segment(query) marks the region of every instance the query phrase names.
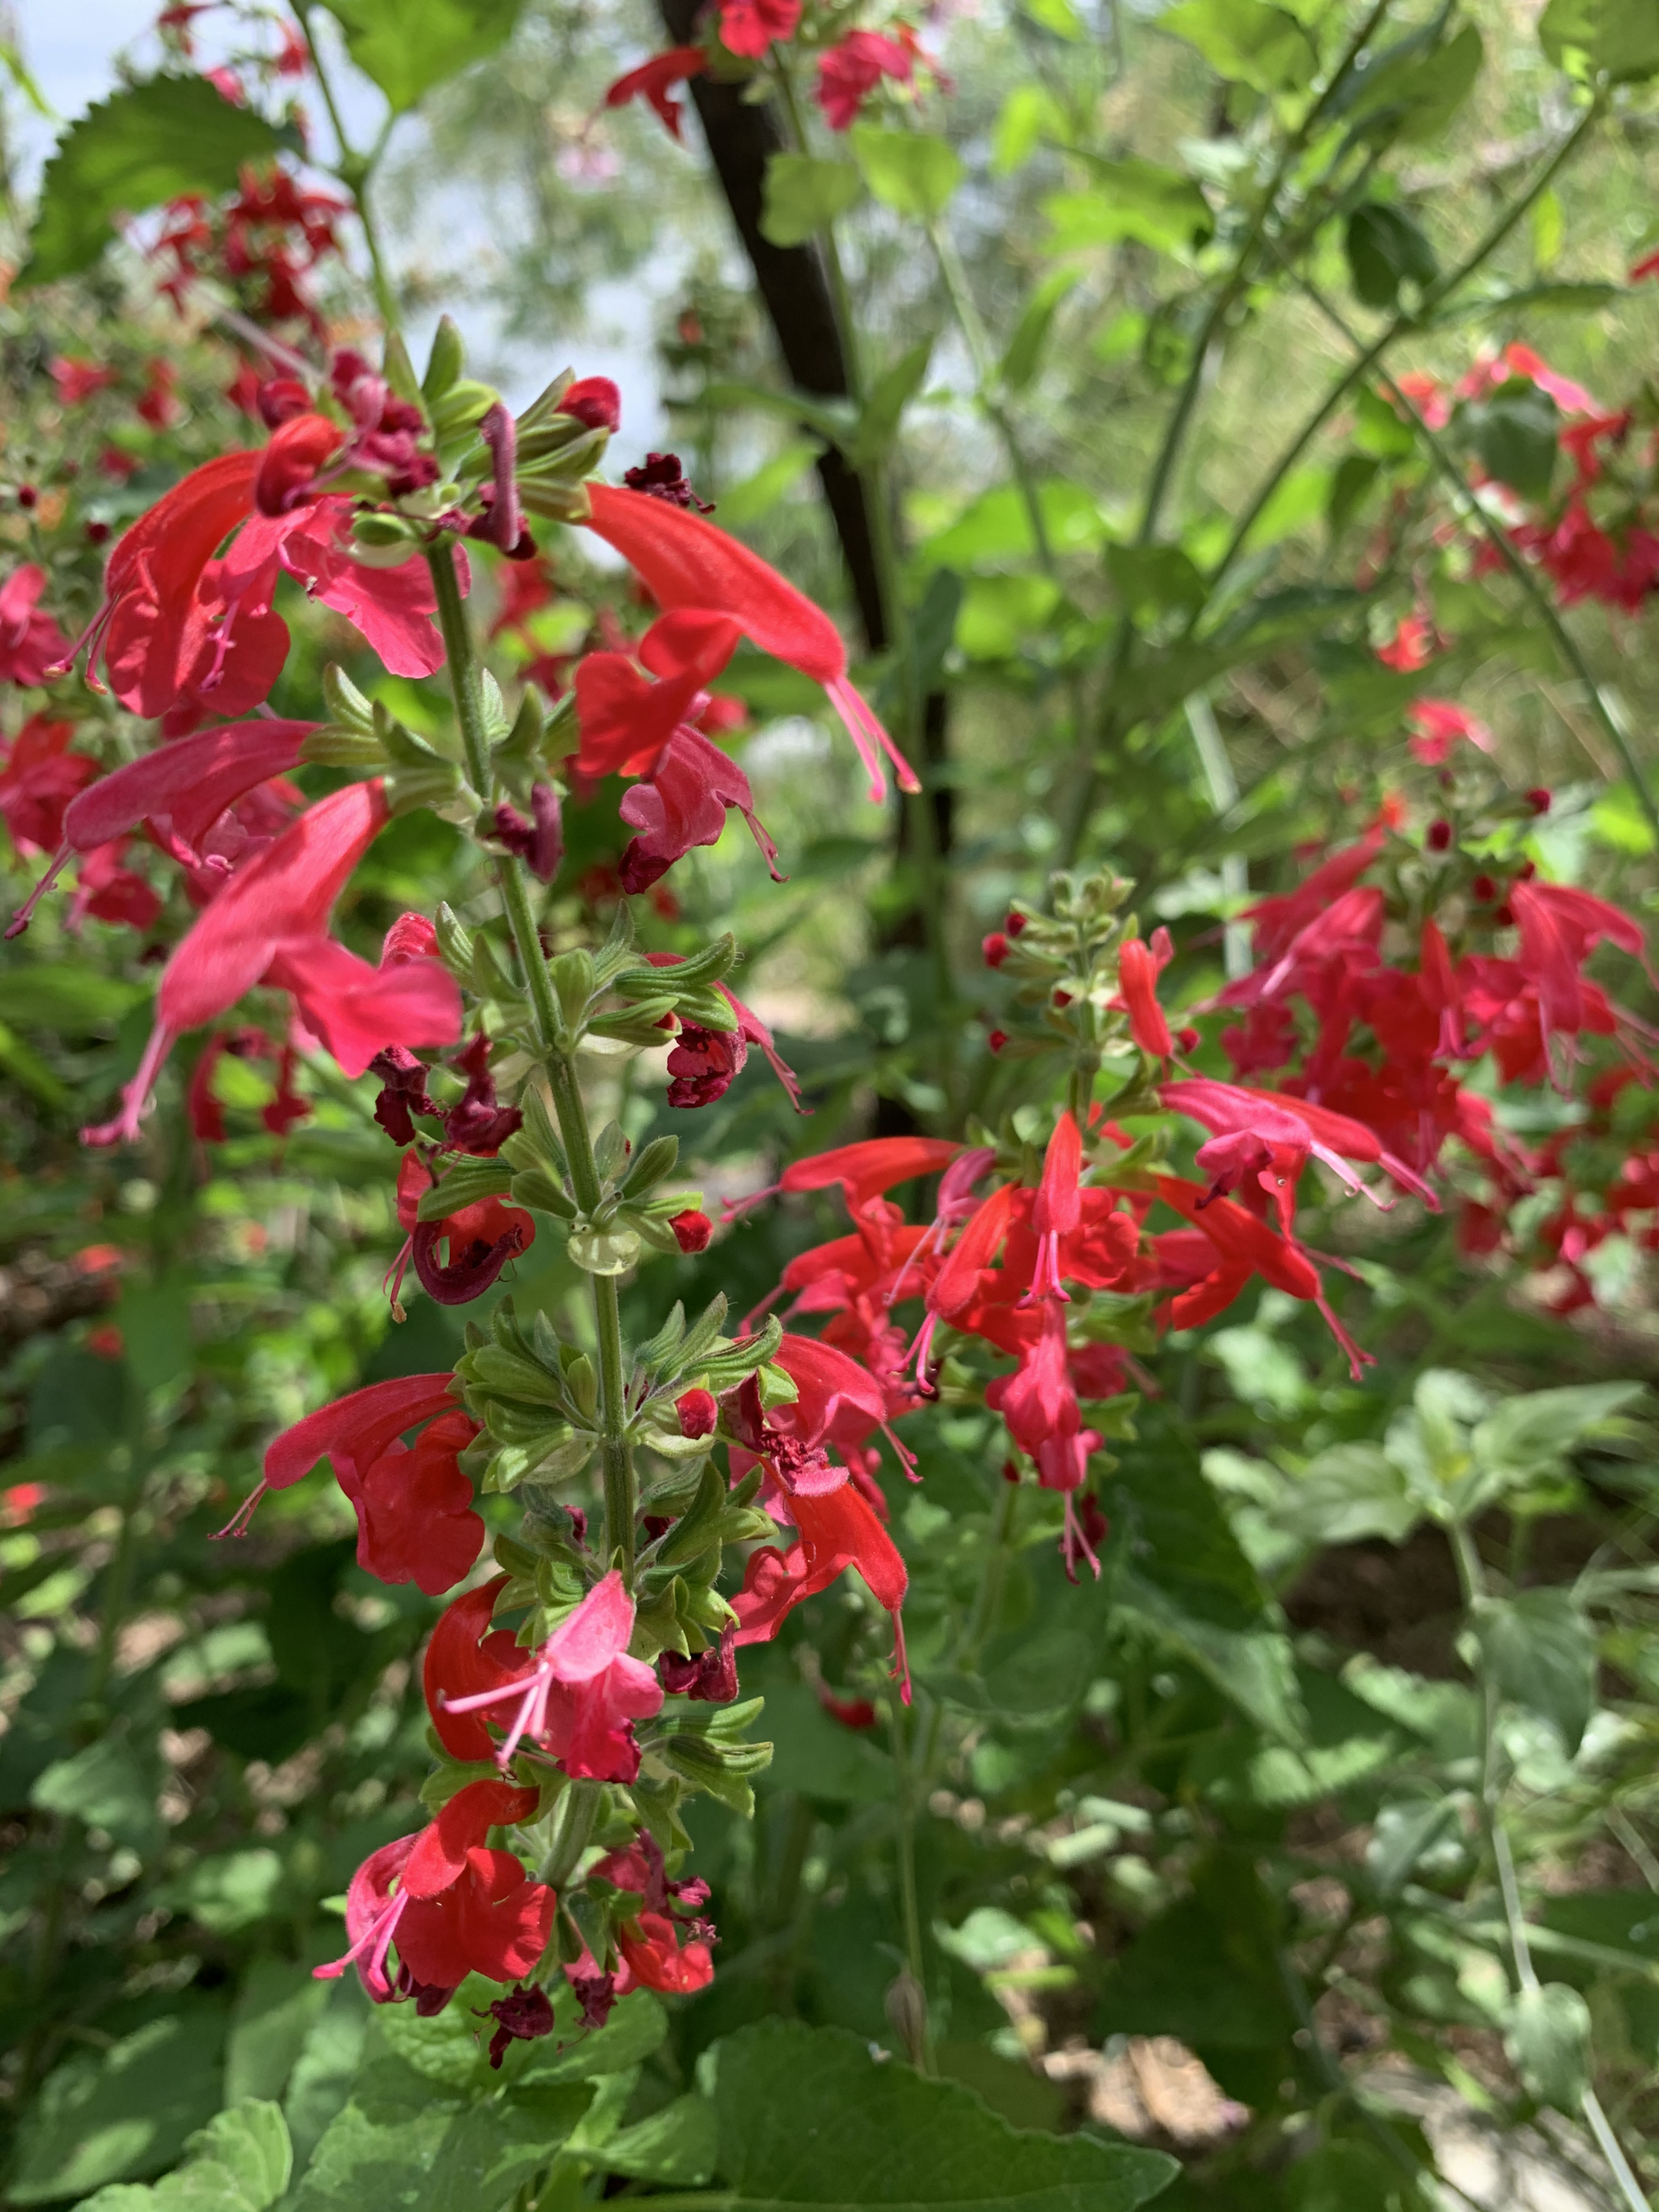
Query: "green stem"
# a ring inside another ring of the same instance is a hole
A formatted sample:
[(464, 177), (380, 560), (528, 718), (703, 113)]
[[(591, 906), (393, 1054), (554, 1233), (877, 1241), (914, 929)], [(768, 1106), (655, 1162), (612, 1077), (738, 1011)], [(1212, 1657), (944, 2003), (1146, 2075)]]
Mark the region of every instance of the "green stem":
[(908, 1717), (899, 1689), (894, 1685), (888, 1692), (890, 1743), (894, 1764), (897, 1848), (902, 1911), (908, 1969), (922, 2003), (921, 2045), (915, 2057), (919, 2071), (930, 2075), (935, 2071), (930, 2011), (928, 2005), (915, 1858), (915, 1780), (907, 1724)]
[(1600, 99), (1591, 103), (1522, 197), (1504, 210), (1462, 264), (1428, 288), (1415, 314), (1398, 313), (1336, 383), (1285, 449), (1240, 518), (1227, 546), (1207, 580), (1205, 601), (1188, 625), (1188, 635), (1241, 553), (1251, 532), (1288, 474), (1345, 398), (1401, 337), (1425, 325), (1432, 313), (1481, 268), (1504, 242), (1569, 160), (1601, 112)]
[(395, 293), (389, 279), (368, 198), (368, 185), (388, 138), (392, 118), (388, 116), (371, 153), (366, 155), (355, 147), (345, 129), (311, 19), (311, 0), (290, 0), (301, 28), (337, 148), (336, 173), (350, 193), (368, 251), (377, 308), (387, 331), (397, 331), (398, 325)]
[[(1468, 487), (1455, 459), (1412, 398), (1389, 374), (1379, 379), (1395, 405), (1410, 416), (1425, 442), (1436, 471), (1461, 501), (1521, 588), (1562, 657), (1583, 686), (1593, 715), (1619, 755), (1656, 840), (1659, 843), (1659, 805), (1636, 758), (1620, 717), (1613, 712), (1583, 652), (1540, 580), (1504, 531), (1479, 501), (1468, 498)], [(1310, 301), (1351, 344), (1361, 343), (1340, 312), (1306, 276), (1297, 279)]]
[(604, 1786), (597, 1782), (577, 1780), (569, 1783), (561, 1803), (553, 1844), (538, 1879), (556, 1889), (568, 1881), (592, 1838)]
[(101, 1594), (99, 1637), (88, 1679), (87, 1703), (89, 1709), (101, 1717), (129, 1594), (137, 1543), (137, 1520), (144, 1485), (142, 1468), (136, 1468), (131, 1475), (123, 1500), (119, 1528)]
[[(501, 854), (495, 864), (507, 920), (530, 994), (544, 1063), (577, 1203), (588, 1214), (599, 1206), (604, 1192), (574, 1056), (563, 1045), (564, 1029), (547, 969), (523, 864), (514, 855)], [(631, 1581), (635, 1553), (635, 1486), (628, 1417), (618, 1290), (614, 1277), (591, 1277), (599, 1369), (602, 1462), (605, 1504), (605, 1559), (621, 1558), (624, 1574)], [(446, 544), (428, 548), (427, 554), (470, 782), (485, 806), (494, 797), (494, 776), (484, 719), (482, 676), (462, 599), (452, 548)]]

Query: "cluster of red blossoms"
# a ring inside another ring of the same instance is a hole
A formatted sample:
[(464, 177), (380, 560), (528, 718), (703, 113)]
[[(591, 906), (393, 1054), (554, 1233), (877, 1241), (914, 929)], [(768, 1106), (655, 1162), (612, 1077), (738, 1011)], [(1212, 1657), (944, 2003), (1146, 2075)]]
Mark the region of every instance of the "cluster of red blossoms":
[[(722, 77), (730, 74), (733, 61), (764, 64), (775, 47), (796, 42), (802, 29), (803, 0), (721, 0), (711, 12), (708, 42), (675, 46), (654, 55), (611, 83), (605, 96), (605, 106), (616, 109), (639, 97), (646, 100), (677, 141), (682, 138), (683, 107), (674, 93), (678, 86), (717, 67)], [(909, 88), (922, 70), (944, 90), (949, 83), (908, 23), (895, 21), (890, 32), (860, 28), (844, 31), (817, 50), (813, 98), (831, 131), (847, 132), (883, 81)]]
[(151, 258), (165, 267), (160, 288), (182, 313), (197, 283), (208, 276), (226, 284), (250, 317), (264, 327), (301, 325), (321, 342), (326, 329), (313, 294), (311, 279), (320, 264), (342, 252), (337, 228), (350, 211), (346, 203), (331, 194), (305, 186), (278, 165), (264, 170), (244, 170), (236, 195), (222, 204), (190, 195), (170, 202), (149, 249)]

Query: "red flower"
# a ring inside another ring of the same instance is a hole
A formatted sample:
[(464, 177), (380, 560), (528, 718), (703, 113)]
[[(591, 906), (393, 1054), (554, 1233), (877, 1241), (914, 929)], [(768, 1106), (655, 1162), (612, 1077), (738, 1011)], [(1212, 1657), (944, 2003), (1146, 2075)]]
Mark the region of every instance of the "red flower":
[(885, 796), (880, 749), (891, 759), (902, 789), (920, 789), (913, 773), (866, 704), (848, 680), (846, 650), (830, 619), (756, 555), (697, 514), (639, 493), (598, 483), (590, 485), (588, 526), (624, 556), (664, 611), (696, 610), (732, 617), (757, 647), (822, 684), (866, 767), (872, 799)]
[[(701, 46), (681, 46), (661, 52), (611, 82), (604, 97), (604, 106), (613, 109), (643, 96), (678, 142), (683, 139), (683, 105), (672, 97), (672, 88), (690, 78), (707, 72), (708, 57)], [(615, 429), (616, 422), (603, 426)]]
[(775, 881), (785, 881), (775, 867), (777, 848), (755, 814), (752, 790), (741, 769), (696, 730), (681, 726), (673, 733), (647, 776), (625, 793), (618, 809), (621, 820), (642, 833), (632, 840), (622, 857), (621, 873), (623, 889), (632, 895), (647, 890), (692, 847), (715, 844), (723, 832), (728, 808), (742, 814)]
[[(566, 390), (557, 404), (557, 411), (581, 422), (586, 427), (614, 434), (620, 428), (621, 395), (613, 380), (602, 376), (592, 376), (574, 380)], [(674, 51), (701, 53), (700, 48)]]
[[(507, 1262), (535, 1242), (534, 1217), (493, 1195), (477, 1200), (438, 1219), (422, 1222), (416, 1218), (419, 1201), (437, 1179), (415, 1151), (410, 1151), (401, 1161), (398, 1182), (398, 1216), (410, 1239), (405, 1249), (420, 1282), (437, 1304), (451, 1305), (467, 1304), (496, 1281)], [(403, 1272), (399, 1264), (392, 1294), (395, 1302)], [(447, 1257), (441, 1260), (439, 1252), (447, 1245)]]
[(1158, 1095), (1165, 1105), (1188, 1115), (1214, 1133), (1212, 1142), (1198, 1150), (1198, 1165), (1212, 1176), (1211, 1197), (1235, 1189), (1249, 1175), (1277, 1202), (1285, 1232), (1290, 1234), (1295, 1184), (1310, 1157), (1319, 1158), (1350, 1191), (1377, 1200), (1346, 1164), (1351, 1160), (1377, 1164), (1437, 1212), (1439, 1200), (1418, 1175), (1387, 1152), (1373, 1131), (1347, 1116), (1284, 1094), (1256, 1092), (1206, 1078), (1162, 1084)]
[(633, 1921), (623, 1923), (617, 1935), (618, 1949), (635, 1984), (665, 1993), (690, 1994), (709, 1985), (714, 1975), (712, 1956), (708, 1942), (695, 1936), (684, 1940), (676, 1921), (669, 1915), (643, 1911)]
[(1489, 727), (1462, 708), (1449, 701), (1425, 698), (1414, 702), (1408, 710), (1408, 718), (1418, 732), (1409, 741), (1409, 748), (1414, 757), (1425, 765), (1437, 767), (1444, 762), (1455, 738), (1465, 738), (1489, 755), (1495, 751), (1495, 739)]
[(465, 1715), (512, 1701), (519, 1707), (495, 1756), (503, 1771), (525, 1737), (550, 1751), (570, 1776), (627, 1783), (637, 1778), (640, 1759), (631, 1723), (660, 1711), (664, 1692), (653, 1669), (626, 1654), (634, 1624), (635, 1607), (617, 1570), (612, 1569), (546, 1639), (530, 1667), (503, 1683), (455, 1698), (440, 1691), (438, 1705), (445, 1712)]
[(885, 76), (907, 83), (914, 74), (911, 54), (894, 39), (866, 30), (854, 30), (819, 58), (815, 96), (831, 130), (847, 131), (856, 118), (864, 100)]
[(346, 787), (314, 804), (232, 879), (179, 943), (161, 976), (155, 1027), (137, 1074), (123, 1092), (123, 1112), (110, 1123), (82, 1133), (88, 1143), (131, 1140), (158, 1071), (175, 1036), (216, 1020), (261, 981), (294, 992), (304, 1018), (351, 1077), (362, 1074), (381, 1048), (391, 1043), (448, 1043), (460, 1036), (462, 1006), (455, 981), (436, 959), (371, 966), (324, 935), (331, 907), (362, 854), (389, 817), (379, 781)]
[[(745, 1062), (750, 1044), (757, 1045), (800, 1114), (811, 1112), (802, 1101), (799, 1080), (778, 1053), (770, 1030), (722, 982), (715, 986), (737, 1018), (732, 1030), (709, 1030), (690, 1022), (681, 1023), (666, 1064), (672, 1079), (666, 1101), (672, 1108), (691, 1108), (710, 1103), (722, 1097)], [(660, 951), (646, 955), (650, 965), (666, 968), (679, 964), (684, 956)]]
[(1413, 672), (1425, 665), (1435, 650), (1436, 640), (1432, 623), (1425, 617), (1416, 614), (1401, 618), (1392, 640), (1386, 646), (1377, 648), (1376, 658), (1385, 665), (1399, 672)]
[(457, 1760), (476, 1763), (494, 1759), (497, 1743), (484, 1722), (469, 1712), (458, 1712), (449, 1699), (514, 1681), (521, 1673), (525, 1655), (509, 1632), (490, 1630), (495, 1601), (510, 1578), (502, 1573), (462, 1595), (446, 1607), (430, 1636), (423, 1662), (423, 1690), (432, 1724), (447, 1752)]
[[(426, 1829), (381, 1848), (360, 1867), (348, 1890), (346, 1920), (349, 1947), (341, 1959), (313, 1971), (319, 1978), (335, 1978), (354, 1964), (366, 1992), (378, 2003), (415, 1994), (422, 2012), (435, 2012), (471, 1972), (501, 1982), (516, 1981), (536, 1967), (551, 1936), (557, 1898), (550, 1887), (529, 1880), (515, 1854), (485, 1847), (492, 1826), (509, 1825), (534, 1814), (538, 1792), (483, 1779), (465, 1784)], [(386, 1972), (388, 1953), (395, 1942), (400, 1965), (395, 1981)]]
[(687, 1209), (670, 1218), (669, 1225), (682, 1252), (690, 1255), (700, 1252), (706, 1249), (712, 1235), (713, 1223), (706, 1214), (696, 1209)]
[(586, 654), (577, 669), (574, 681), (581, 744), (574, 765), (580, 775), (592, 780), (615, 774), (635, 775), (648, 773), (678, 729), (693, 720), (699, 699), (728, 662), (741, 635), (741, 625), (730, 616), (708, 613), (694, 607), (668, 613), (652, 624), (636, 647), (638, 663), (659, 680), (647, 681), (628, 653), (604, 650)]
[(68, 750), (76, 728), (70, 721), (50, 721), (37, 714), (23, 723), (0, 769), (0, 811), (21, 857), (58, 846), (68, 807), (76, 793), (97, 775), (97, 764), (88, 757)]
[(46, 572), (37, 565), (29, 562), (15, 569), (0, 590), (0, 680), (27, 686), (39, 685), (69, 657), (69, 641), (50, 616), (39, 611), (39, 601), (46, 586)]
[(118, 380), (115, 369), (83, 360), (59, 356), (54, 358), (49, 365), (59, 404), (67, 407), (80, 406)]
[(314, 724), (270, 719), (228, 726), (169, 743), (99, 778), (79, 793), (64, 811), (52, 865), (15, 917), (8, 935), (25, 927), (37, 904), (72, 853), (88, 854), (146, 823), (154, 842), (186, 869), (202, 866), (206, 836), (238, 799), (295, 766)]
[(1130, 1018), (1131, 1033), (1137, 1046), (1154, 1058), (1167, 1058), (1174, 1050), (1173, 1041), (1157, 996), (1157, 976), (1173, 957), (1173, 949), (1168, 928), (1161, 927), (1154, 932), (1150, 948), (1138, 939), (1127, 941), (1119, 951), (1119, 983), (1122, 1000)]
[[(315, 1412), (277, 1437), (266, 1449), (262, 1483), (225, 1533), (240, 1533), (264, 1490), (289, 1487), (325, 1455), (358, 1517), (358, 1563), (389, 1584), (412, 1581), (429, 1596), (442, 1593), (465, 1576), (484, 1542), (484, 1525), (473, 1509), (473, 1486), (459, 1465), (460, 1453), (478, 1432), (477, 1425), (454, 1404), (452, 1375), (409, 1376), (369, 1386)], [(400, 1442), (403, 1432), (423, 1422), (429, 1423), (413, 1449)]]
[(859, 1486), (848, 1481), (827, 1495), (793, 1498), (789, 1508), (799, 1540), (785, 1553), (768, 1545), (750, 1556), (743, 1588), (732, 1602), (738, 1621), (736, 1645), (771, 1641), (793, 1607), (823, 1590), (850, 1566), (857, 1569), (879, 1604), (893, 1617), (896, 1640), (895, 1672), (902, 1675), (907, 1703), (909, 1688), (900, 1612), (908, 1583), (904, 1562)]
[(793, 36), (800, 19), (802, 0), (720, 0), (720, 37), (731, 53), (756, 61), (764, 58), (774, 40), (785, 41)]

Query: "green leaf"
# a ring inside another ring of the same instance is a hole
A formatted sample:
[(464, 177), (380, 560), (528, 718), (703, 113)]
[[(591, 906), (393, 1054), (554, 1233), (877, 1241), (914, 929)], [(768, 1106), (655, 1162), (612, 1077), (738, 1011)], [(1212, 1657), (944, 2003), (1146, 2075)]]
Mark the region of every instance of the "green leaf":
[(864, 185), (858, 169), (848, 162), (785, 152), (773, 155), (767, 163), (763, 190), (763, 207), (759, 226), (763, 238), (782, 248), (803, 245), (860, 199)]
[(88, 110), (60, 138), (46, 170), (27, 258), (13, 290), (73, 275), (94, 263), (112, 235), (112, 220), (190, 193), (212, 198), (234, 188), (245, 164), (268, 162), (281, 150), (303, 150), (292, 126), (273, 127), (252, 110), (229, 102), (203, 76), (164, 76), (118, 92)]
[(22, 1039), (15, 1036), (5, 1024), (0, 1022), (0, 1069), (43, 1104), (52, 1108), (63, 1108), (69, 1104), (71, 1095), (38, 1053)]
[(115, 1840), (146, 1856), (158, 1846), (166, 1833), (156, 1805), (160, 1778), (154, 1767), (147, 1767), (128, 1738), (111, 1732), (70, 1757), (54, 1762), (38, 1778), (30, 1793), (30, 1802), (40, 1810), (75, 1816), (88, 1828), (105, 1831)]
[(1354, 292), (1363, 304), (1379, 310), (1395, 307), (1401, 283), (1407, 280), (1422, 288), (1430, 285), (1437, 273), (1437, 259), (1426, 237), (1413, 218), (1401, 208), (1388, 203), (1365, 202), (1351, 212), (1346, 229), (1345, 246)]
[(1345, 116), (1357, 133), (1376, 141), (1420, 142), (1437, 138), (1472, 91), (1484, 61), (1484, 46), (1475, 25), (1466, 24), (1444, 45), (1431, 28), (1415, 33), (1368, 60), (1364, 56), (1332, 103), (1333, 113)]
[(1422, 1504), (1413, 1496), (1398, 1466), (1377, 1445), (1358, 1443), (1333, 1446), (1315, 1456), (1302, 1474), (1290, 1481), (1284, 1501), (1272, 1510), (1273, 1523), (1292, 1534), (1322, 1544), (1346, 1544), (1379, 1535), (1395, 1544), (1402, 1541), (1422, 1516)]
[(702, 2096), (686, 2094), (643, 2120), (608, 2137), (592, 2155), (592, 2162), (605, 2172), (648, 2182), (690, 2186), (704, 2186), (714, 2176), (717, 2154), (717, 2125), (714, 2106)]
[(1604, 73), (1614, 82), (1635, 81), (1659, 73), (1659, 0), (1551, 0), (1539, 22), (1539, 38), (1546, 53), (1559, 67)]
[(279, 2099), (283, 2095), (308, 2036), (327, 2004), (331, 1984), (313, 1978), (303, 1966), (272, 1958), (256, 1959), (242, 1980), (234, 2008), (225, 2066), (225, 2095), (232, 2105), (246, 2099)]
[(1526, 1394), (1506, 1400), (1475, 1427), (1469, 1442), (1486, 1482), (1482, 1485), (1481, 1503), (1487, 1503), (1504, 1488), (1528, 1484), (1557, 1474), (1571, 1451), (1606, 1427), (1621, 1410), (1642, 1395), (1642, 1384), (1632, 1382), (1565, 1387)]
[(904, 409), (921, 387), (926, 377), (934, 341), (931, 334), (913, 345), (876, 381), (860, 414), (854, 436), (845, 443), (847, 454), (854, 467), (864, 468), (880, 461), (898, 434)]
[(1060, 270), (1051, 274), (1036, 287), (1006, 349), (997, 371), (1000, 380), (1010, 392), (1023, 392), (1034, 380), (1040, 368), (1055, 316), (1066, 294), (1075, 287), (1082, 272), (1073, 270)]
[(1177, 545), (1107, 545), (1104, 562), (1113, 592), (1126, 611), (1141, 622), (1170, 611), (1187, 611), (1202, 605), (1206, 592), (1205, 580), (1191, 557)]
[(1023, 0), (1024, 12), (1035, 22), (1067, 41), (1075, 41), (1084, 36), (1084, 26), (1071, 0)]
[(1547, 1721), (1555, 1729), (1569, 1757), (1577, 1751), (1595, 1704), (1596, 1644), (1591, 1624), (1567, 1589), (1540, 1587), (1521, 1591), (1508, 1600), (1488, 1600), (1477, 1613), (1474, 1625), (1484, 1659), (1502, 1696)]
[(1060, 600), (1060, 588), (1046, 577), (1009, 575), (968, 578), (956, 624), (956, 643), (969, 659), (987, 660), (1012, 659), (1048, 624)]
[(792, 491), (818, 459), (823, 448), (815, 440), (799, 439), (792, 441), (746, 479), (721, 491), (719, 504), (722, 524), (726, 526), (744, 527), (772, 511)]
[(1174, 2035), (1206, 2057), (1214, 2071), (1213, 2053), (1273, 2051), (1286, 2046), (1297, 2024), (1278, 1966), (1280, 1910), (1242, 1851), (1214, 1854), (1195, 1869), (1194, 1893), (1152, 1919), (1107, 1970), (1093, 2023), (1097, 2040), (1115, 2033)]
[(1397, 2207), (1413, 2201), (1411, 2194), (1402, 2191), (1401, 2169), (1377, 2148), (1366, 2141), (1337, 2140), (1325, 2142), (1291, 2166), (1285, 2176), (1285, 2212), (1396, 2212)]
[(946, 207), (965, 173), (960, 158), (947, 141), (933, 134), (883, 128), (875, 124), (859, 122), (849, 131), (849, 145), (870, 191), (878, 200), (898, 213), (931, 222)]
[(190, 2138), (181, 2167), (150, 2186), (118, 2183), (107, 2185), (87, 2202), (100, 2212), (265, 2212), (283, 2195), (292, 2170), (292, 2148), (284, 2118), (276, 2104), (250, 2099), (221, 2112)]
[(1318, 64), (1318, 54), (1307, 32), (1293, 15), (1261, 0), (1184, 0), (1157, 18), (1158, 26), (1195, 46), (1223, 76), (1267, 94), (1300, 90), (1310, 83)]
[(0, 969), (0, 994), (8, 1018), (26, 1027), (40, 1026), (58, 1034), (82, 1035), (114, 1022), (149, 995), (142, 986), (64, 963), (51, 966)]
[(1475, 450), (1487, 473), (1525, 498), (1540, 501), (1547, 495), (1558, 455), (1560, 414), (1554, 398), (1526, 378), (1512, 378), (1486, 400), (1469, 404), (1463, 416)]
[(206, 1858), (197, 1863), (183, 1888), (183, 1899), (192, 1917), (214, 1935), (234, 1935), (273, 1914), (282, 1889), (283, 1866), (279, 1854), (267, 1847), (254, 1847)]
[(1519, 1990), (1510, 2005), (1505, 2027), (1505, 2049), (1528, 2090), (1538, 2100), (1568, 2113), (1577, 2112), (1589, 2080), (1591, 2020), (1588, 2002), (1577, 1990), (1559, 1982)]
[(1127, 2212), (1158, 2192), (1177, 2169), (1164, 2155), (1079, 2136), (1063, 2138), (1015, 2131), (958, 2084), (923, 2078), (896, 2059), (877, 2062), (866, 2040), (842, 2029), (771, 2021), (746, 2027), (714, 2046), (713, 2099), (719, 2126), (719, 2173), (730, 2188), (730, 2212), (771, 2212), (786, 2205), (829, 2212), (886, 2206), (977, 2208), (977, 2212)]
[(210, 2118), (219, 2103), (219, 2063), (225, 2017), (216, 2006), (179, 2004), (177, 2008), (100, 2051), (78, 2050), (49, 2076), (33, 2109), (23, 2120), (8, 2197), (21, 2205), (85, 2195), (110, 2182), (152, 2176), (173, 2162), (193, 2131)]
[(1214, 225), (1209, 205), (1196, 181), (1177, 171), (1133, 156), (1119, 161), (1091, 159), (1089, 165), (1098, 182), (1089, 191), (1054, 193), (1042, 203), (1042, 211), (1054, 228), (1044, 250), (1052, 254), (1067, 254), (1132, 240), (1182, 258), (1212, 235)]
[(1016, 84), (1005, 99), (996, 124), (991, 166), (994, 175), (1006, 176), (1023, 167), (1046, 138), (1064, 142), (1068, 134), (1064, 113), (1053, 94), (1039, 84)]
[(523, 0), (326, 0), (327, 6), (341, 24), (353, 62), (381, 89), (395, 113), (413, 106), (427, 91), (501, 48), (513, 33)]

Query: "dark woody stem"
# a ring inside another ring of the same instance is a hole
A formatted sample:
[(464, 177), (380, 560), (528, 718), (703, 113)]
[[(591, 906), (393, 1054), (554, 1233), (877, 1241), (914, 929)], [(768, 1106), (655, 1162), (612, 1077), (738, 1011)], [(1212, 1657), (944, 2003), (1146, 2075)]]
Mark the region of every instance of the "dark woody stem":
[[(574, 1056), (561, 1043), (563, 1028), (547, 969), (523, 865), (514, 855), (500, 854), (495, 862), (507, 919), (531, 998), (538, 1038), (578, 1206), (591, 1215), (604, 1194)], [(617, 1287), (613, 1278), (595, 1275), (592, 1279), (599, 1364), (605, 1518), (603, 1555), (608, 1565), (620, 1556), (624, 1576), (631, 1580), (635, 1552), (635, 1485), (627, 1424), (624, 1371)], [(494, 777), (484, 722), (482, 676), (460, 592), (453, 549), (447, 542), (428, 549), (426, 558), (433, 579), (452, 690), (471, 786), (486, 808), (494, 803)]]

